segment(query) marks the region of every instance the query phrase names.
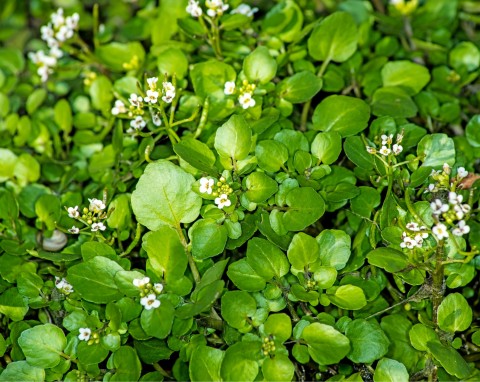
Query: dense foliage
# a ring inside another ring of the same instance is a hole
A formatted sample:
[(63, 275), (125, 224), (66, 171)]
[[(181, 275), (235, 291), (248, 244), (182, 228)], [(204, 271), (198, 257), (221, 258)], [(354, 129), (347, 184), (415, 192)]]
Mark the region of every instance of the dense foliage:
[(2, 0), (0, 10), (0, 313), (0, 381), (83, 380), (124, 381), (190, 380), (194, 381), (315, 380), (343, 381), (480, 380), (479, 306), (480, 233), (478, 177), (480, 170), (480, 33), (480, 2), (460, 0), (259, 0), (243, 4), (238, 0), (97, 0)]

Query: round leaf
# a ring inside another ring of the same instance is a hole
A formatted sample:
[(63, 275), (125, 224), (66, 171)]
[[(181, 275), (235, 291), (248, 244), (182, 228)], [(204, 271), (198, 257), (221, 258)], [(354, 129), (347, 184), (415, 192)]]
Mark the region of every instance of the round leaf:
[(464, 296), (459, 293), (452, 293), (445, 297), (438, 308), (438, 324), (441, 330), (453, 333), (457, 331), (463, 331), (468, 329), (472, 322), (472, 310)]
[(276, 340), (283, 343), (291, 337), (292, 331), (292, 323), (290, 318), (287, 314), (283, 313), (276, 314), (271, 314), (268, 318), (264, 325), (264, 333), (274, 336)]
[(216, 132), (214, 145), (219, 155), (237, 160), (241, 160), (246, 158), (250, 150), (252, 135), (251, 130), (248, 124), (245, 120), (243, 116), (237, 115), (232, 115), (230, 119), (221, 126)]
[(295, 368), (293, 364), (287, 356), (283, 354), (276, 354), (275, 357), (265, 359), (262, 366), (262, 370), (265, 380), (270, 381), (292, 381), (293, 375), (294, 377)]
[(318, 243), (320, 251), (320, 259), (323, 266), (331, 266), (339, 270), (344, 268), (349, 259), (351, 252), (351, 238), (344, 231), (338, 230), (327, 230), (322, 231), (317, 237), (316, 239)]
[(249, 293), (242, 291), (228, 291), (221, 297), (221, 312), (222, 316), (229, 325), (243, 333), (251, 331), (252, 325), (248, 322), (250, 319), (256, 312), (257, 305), (255, 300)]
[(407, 370), (404, 364), (393, 359), (383, 358), (377, 364), (373, 378), (374, 382), (409, 382), (409, 375)]
[(319, 247), (317, 241), (312, 237), (302, 232), (301, 232), (294, 235), (288, 249), (287, 254), (289, 260), (293, 268), (304, 271), (302, 270), (310, 264), (315, 262), (318, 258), (319, 254)]
[(302, 335), (302, 338), (306, 341), (310, 355), (319, 365), (326, 365), (335, 364), (341, 361), (350, 351), (350, 342), (348, 338), (331, 326), (319, 323), (313, 323), (304, 328)]
[(320, 162), (327, 165), (331, 164), (337, 160), (342, 150), (341, 136), (338, 132), (334, 131), (328, 131), (330, 132), (318, 133), (312, 142), (311, 151), (312, 153), (319, 161), (318, 165)]
[(251, 53), (245, 58), (243, 65), (243, 69), (246, 76), (250, 82), (258, 82), (261, 84), (265, 84), (274, 78), (277, 68), (277, 62), (270, 54), (267, 47), (261, 46), (258, 47)]
[(350, 360), (356, 363), (370, 363), (384, 356), (388, 351), (390, 341), (378, 324), (375, 324), (370, 321), (367, 321), (363, 319), (356, 319), (348, 325), (345, 333), (351, 342), (352, 346), (352, 350), (348, 356)]
[(247, 262), (255, 271), (259, 275), (264, 278), (265, 281), (268, 281), (275, 277), (279, 279), (288, 273), (290, 266), (286, 256), (277, 246), (266, 240), (254, 237), (248, 242), (247, 251)]
[(441, 167), (445, 162), (451, 166), (455, 163), (455, 145), (453, 140), (445, 134), (432, 134), (424, 137), (418, 144), (417, 151), (417, 155), (423, 157), (423, 162), (422, 166)]
[(386, 87), (397, 86), (403, 89), (411, 96), (416, 95), (430, 80), (430, 74), (427, 68), (421, 65), (408, 61), (393, 61), (386, 63), (381, 72), (383, 84)]
[(361, 309), (367, 305), (366, 297), (363, 291), (359, 286), (349, 285), (343, 285), (335, 288), (334, 293), (330, 290), (327, 291), (329, 300), (335, 305), (343, 309), (353, 310), (357, 310)]
[(203, 260), (217, 255), (223, 252), (227, 239), (227, 231), (225, 227), (216, 223), (213, 219), (200, 219), (194, 223), (192, 227), (188, 230), (188, 235), (191, 241), (192, 247), (192, 254), (196, 260)]
[(220, 370), (224, 355), (224, 351), (203, 345), (196, 347), (196, 348), (192, 354), (189, 365), (189, 373), (191, 381), (194, 382), (212, 381), (212, 382), (221, 380)]
[(25, 356), (27, 361), (30, 365), (39, 367), (45, 369), (54, 367), (60, 363), (61, 359), (61, 354), (66, 346), (66, 338), (62, 330), (58, 327), (52, 324), (46, 324), (42, 325), (39, 325), (27, 330), (23, 331), (18, 340), (18, 342)]
[(318, 220), (325, 213), (325, 203), (323, 199), (313, 188), (307, 187), (293, 188), (286, 196), (286, 203), (289, 207), (283, 216), (283, 223), (285, 228), (290, 231), (301, 231)]

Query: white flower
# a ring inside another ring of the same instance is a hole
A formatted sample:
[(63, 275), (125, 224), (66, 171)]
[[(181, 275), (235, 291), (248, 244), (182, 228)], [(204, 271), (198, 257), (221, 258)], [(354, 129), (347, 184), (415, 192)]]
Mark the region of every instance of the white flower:
[(156, 77), (150, 77), (152, 78), (147, 78), (147, 83), (148, 85), (151, 90), (155, 90), (156, 89), (156, 85), (158, 81), (158, 78)]
[(403, 135), (403, 130), (402, 133), (398, 134), (397, 135), (396, 139), (396, 143), (399, 144), (402, 142), (404, 136)]
[(69, 207), (67, 208), (68, 216), (71, 218), (78, 218), (80, 214), (79, 215), (78, 206), (74, 206), (76, 207)]
[(160, 301), (156, 299), (156, 295), (152, 293), (145, 297), (141, 298), (140, 303), (148, 310), (152, 309), (157, 308), (160, 306)]
[(411, 231), (415, 231), (414, 232), (421, 230), (420, 229), (417, 223), (415, 222), (411, 222), (406, 224), (406, 228)]
[(142, 97), (141, 97), (136, 94), (132, 93), (130, 96), (129, 101), (131, 104), (132, 105), (136, 107), (140, 107), (143, 100)]
[(176, 90), (173, 84), (170, 82), (169, 82), (166, 81), (162, 83), (164, 92), (166, 93), (169, 92), (175, 93)]
[(417, 244), (414, 240), (407, 236), (405, 236), (402, 243), (400, 245), (401, 248), (413, 249)]
[(390, 0), (390, 4), (394, 5), (403, 4), (404, 2), (404, 0)]
[(468, 214), (471, 210), (471, 209), (470, 205), (466, 204), (462, 204), (461, 206), (462, 210), (465, 214)]
[(366, 149), (369, 154), (376, 154), (376, 152), (377, 152), (375, 148), (368, 146), (366, 146)]
[(63, 51), (57, 46), (52, 46), (49, 52), (50, 56), (55, 58), (58, 59), (62, 57), (63, 57)]
[(224, 85), (224, 92), (226, 95), (230, 95), (234, 93), (235, 91), (235, 82), (233, 81), (227, 81)]
[(214, 182), (214, 179), (210, 178), (202, 177), (200, 180), (200, 184), (199, 191), (202, 193), (212, 194)]
[(173, 93), (173, 94), (169, 92), (170, 93), (168, 93), (163, 96), (162, 95), (162, 100), (166, 103), (170, 103), (172, 102), (174, 97), (175, 97), (175, 93)]
[(75, 13), (65, 19), (65, 23), (69, 29), (74, 30), (78, 28), (79, 18), (80, 20), (79, 14), (77, 13)]
[(148, 277), (144, 277), (142, 278), (138, 278), (133, 280), (133, 285), (137, 287), (141, 288), (146, 285), (150, 282), (150, 278)]
[(164, 289), (163, 284), (159, 283), (154, 283), (153, 287), (154, 291), (158, 294), (160, 294), (163, 290)]
[(466, 171), (464, 167), (459, 167), (457, 170), (457, 175), (459, 179), (461, 179), (467, 177), (468, 173), (468, 171)]
[(454, 192), (449, 192), (449, 203), (453, 205), (460, 204), (461, 204), (463, 200), (463, 196), (458, 194)]
[(448, 211), (449, 209), (449, 205), (447, 204), (443, 204), (441, 200), (440, 199), (436, 199), (435, 201), (430, 203), (431, 208), (432, 208), (434, 216), (435, 215), (440, 215), (443, 213)]
[(403, 150), (403, 147), (402, 146), (398, 144), (394, 144), (392, 147), (393, 152), (395, 155), (399, 155)]
[(456, 218), (460, 220), (463, 219), (465, 214), (463, 210), (461, 205), (455, 205), (454, 204), (453, 209), (455, 212)]
[[(420, 234), (423, 239), (424, 239), (428, 238), (429, 234), (426, 232), (421, 232)], [(427, 227), (426, 226), (422, 226), (418, 229), (421, 231), (426, 231), (427, 229)]]
[(254, 13), (258, 12), (258, 8), (251, 8), (248, 4), (244, 4), (242, 3), (236, 8), (231, 11), (231, 14), (240, 14), (250, 17), (254, 15)]
[(216, 198), (214, 202), (219, 207), (217, 208), (221, 209), (224, 207), (229, 207), (231, 204), (231, 202), (226, 194), (221, 194), (220, 196)]
[(68, 283), (66, 279), (64, 278), (55, 277), (55, 285), (58, 290), (64, 294), (65, 294), (67, 295), (74, 292), (72, 285)]
[(87, 341), (90, 339), (91, 333), (91, 329), (87, 328), (79, 328), (79, 332), (78, 339), (83, 341)]
[(115, 103), (115, 105), (111, 110), (112, 115), (116, 115), (120, 114), (127, 113), (127, 108), (126, 108), (124, 103), (120, 100), (116, 100)]
[(414, 242), (415, 241), (417, 246), (420, 247), (421, 247), (423, 243), (423, 239), (422, 234), (416, 234), (414, 238)]
[(243, 108), (243, 109), (247, 109), (251, 107), (254, 107), (256, 103), (254, 99), (252, 98), (252, 94), (248, 92), (244, 92), (246, 93), (241, 94), (238, 99), (240, 104)]
[(47, 25), (43, 26), (40, 28), (41, 34), (41, 39), (47, 42), (53, 38), (54, 36), (54, 31), (50, 23)]
[(438, 190), (435, 184), (429, 184), (427, 188), (424, 192), (436, 192)]
[(57, 289), (59, 289), (63, 288), (63, 286), (66, 281), (64, 278), (60, 278), (56, 276), (55, 277), (55, 285)]
[(146, 126), (146, 121), (140, 116), (138, 116), (130, 122), (130, 126), (135, 130), (140, 130)]
[(61, 8), (60, 8), (55, 12), (50, 15), (51, 21), (52, 22), (54, 27), (57, 28), (64, 24), (65, 20), (63, 13), (63, 9)]
[(197, 17), (197, 18), (201, 16), (203, 12), (201, 7), (199, 6), (199, 2), (194, 0), (189, 0), (189, 3), (187, 7), (186, 8), (187, 13), (188, 13), (193, 17)]
[(106, 226), (101, 222), (97, 223), (93, 223), (91, 226), (91, 231), (94, 232), (98, 231), (99, 230), (104, 231), (106, 230)]
[(463, 219), (462, 221), (459, 221), (457, 227), (452, 230), (452, 233), (457, 236), (461, 236), (470, 232), (470, 228)]
[(147, 94), (145, 98), (144, 99), (145, 102), (155, 104), (153, 103), (157, 103), (157, 101), (159, 93), (156, 91), (151, 90), (147, 90), (146, 94)]
[(382, 142), (382, 146), (383, 145), (391, 144), (393, 139), (393, 134), (389, 134), (391, 135), (381, 135)]
[(229, 8), (229, 4), (224, 4), (222, 0), (205, 0), (205, 4), (209, 9), (207, 10), (207, 14), (211, 17), (222, 16), (225, 11)]
[(436, 237), (439, 240), (441, 240), (445, 238), (448, 238), (448, 234), (447, 227), (442, 223), (440, 223), (438, 224), (432, 228), (432, 232)]
[(63, 286), (62, 290), (63, 294), (68, 295), (72, 293), (73, 293), (74, 290), (73, 289), (72, 285), (68, 283), (65, 283)]
[(447, 164), (449, 163), (444, 163), (443, 166), (443, 170), (448, 176), (451, 172), (451, 167)]
[(162, 98), (163, 101), (167, 103), (171, 103), (176, 94), (176, 90), (172, 83), (170, 82), (163, 82), (163, 92), (164, 96)]
[(73, 228), (68, 229), (68, 233), (69, 232), (73, 234), (79, 234), (80, 230), (78, 227), (74, 226), (71, 227)]
[(104, 201), (100, 200), (94, 198), (92, 199), (88, 199), (90, 203), (89, 208), (89, 210), (95, 213), (98, 213), (106, 208), (106, 205), (102, 202)]
[(391, 153), (391, 149), (390, 149), (386, 146), (382, 146), (380, 150), (379, 149), (379, 153), (385, 156), (387, 156)]

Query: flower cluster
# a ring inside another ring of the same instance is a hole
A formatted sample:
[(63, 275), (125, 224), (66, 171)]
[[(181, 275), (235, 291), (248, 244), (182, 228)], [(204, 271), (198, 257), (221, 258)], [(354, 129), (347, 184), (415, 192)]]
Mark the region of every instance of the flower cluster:
[(464, 219), (469, 215), (471, 208), (469, 204), (462, 204), (463, 200), (463, 196), (452, 191), (448, 194), (448, 203), (445, 203), (438, 199), (433, 200), (430, 205), (435, 219), (436, 219), (437, 223), (432, 229), (432, 231), (437, 238), (437, 239), (441, 240), (448, 237), (448, 229), (446, 225), (440, 222), (441, 219), (446, 221), (450, 225), (454, 227), (452, 230), (452, 234), (456, 236), (462, 236), (470, 232), (470, 228), (466, 223)]
[(50, 74), (53, 73), (53, 69), (57, 64), (57, 60), (63, 56), (63, 52), (60, 48), (63, 43), (73, 37), (78, 28), (79, 16), (76, 12), (71, 16), (64, 17), (63, 8), (59, 8), (56, 12), (51, 15), (51, 22), (46, 25), (41, 27), (41, 37), (46, 43), (49, 49), (48, 54), (41, 50), (36, 52), (30, 52), (29, 57), (32, 62), (37, 65), (37, 73), (41, 78), (42, 82), (46, 82)]
[(224, 4), (223, 0), (206, 0), (205, 3), (206, 7), (208, 8), (207, 12), (208, 16), (212, 17), (213, 18), (218, 17), (223, 15), (225, 11), (229, 8), (229, 4)]
[(267, 336), (269, 337), (265, 337), (262, 344), (262, 352), (264, 356), (268, 356), (274, 354), (276, 350), (276, 349), (273, 336)]
[(91, 329), (87, 327), (88, 328), (79, 328), (79, 332), (78, 339), (82, 341), (86, 341), (88, 345), (99, 344), (100, 342), (100, 337), (98, 333), (97, 332), (93, 332), (93, 334)]
[(199, 190), (201, 193), (205, 193), (209, 195), (217, 196), (214, 201), (220, 210), (224, 207), (228, 207), (232, 204), (228, 196), (233, 192), (233, 189), (226, 183), (226, 179), (222, 176), (219, 181), (215, 183), (215, 179), (211, 178), (204, 177), (200, 179), (200, 185)]
[[(257, 85), (248, 83), (248, 81), (244, 80), (241, 87), (238, 92), (239, 94), (238, 100), (243, 109), (247, 109), (251, 107), (254, 107), (256, 103), (253, 97), (253, 93)], [(231, 81), (227, 81), (224, 85), (224, 93), (227, 95), (232, 95), (236, 93), (236, 87), (235, 82)]]
[(132, 284), (140, 289), (140, 294), (141, 298), (140, 302), (143, 307), (147, 310), (158, 308), (161, 305), (160, 300), (157, 299), (157, 296), (160, 295), (163, 290), (163, 284), (157, 283), (152, 284), (149, 277), (142, 277), (144, 278), (134, 279)]
[(394, 145), (393, 142), (394, 134), (386, 135), (381, 136), (382, 143), (382, 147), (378, 150), (375, 148), (370, 146), (366, 146), (367, 152), (371, 154), (377, 154), (377, 152), (383, 156), (388, 157), (392, 152), (396, 156), (400, 154), (403, 150), (403, 148), (400, 144), (403, 139), (403, 133), (397, 134), (396, 138), (396, 142)]
[(254, 14), (254, 13), (258, 12), (258, 8), (256, 7), (252, 8), (250, 5), (241, 3), (237, 8), (234, 9), (229, 13), (234, 14), (241, 14), (248, 17), (252, 17)]
[[(84, 207), (81, 214), (78, 206), (70, 207), (66, 207), (67, 212), (69, 217), (77, 220), (90, 227), (92, 232), (102, 231), (106, 231), (106, 225), (100, 220), (105, 220), (107, 217), (107, 213), (105, 212), (106, 206), (104, 202), (98, 199), (92, 198), (94, 199), (89, 199), (90, 204), (88, 208)], [(73, 225), (68, 231), (73, 234), (79, 234), (81, 229)]]
[(427, 228), (426, 226), (420, 226), (415, 222), (411, 222), (406, 225), (407, 231), (404, 231), (402, 235), (402, 242), (399, 247), (403, 248), (412, 249), (416, 247), (422, 247), (424, 239), (428, 238), (428, 233), (426, 232)]
[(62, 293), (66, 295), (70, 294), (74, 292), (74, 290), (71, 284), (68, 283), (65, 278), (60, 278), (56, 276), (55, 277), (55, 287)]
[[(228, 4), (225, 4), (223, 0), (206, 0), (204, 5), (208, 8), (206, 14), (212, 18), (221, 16), (228, 10), (229, 6)], [(241, 3), (237, 8), (233, 9), (230, 13), (233, 14), (240, 14), (244, 15), (248, 17), (252, 17), (259, 10), (255, 6), (253, 9), (250, 5)], [(193, 17), (198, 18), (203, 15), (203, 11), (198, 0), (189, 0), (188, 4), (186, 8), (187, 13)]]

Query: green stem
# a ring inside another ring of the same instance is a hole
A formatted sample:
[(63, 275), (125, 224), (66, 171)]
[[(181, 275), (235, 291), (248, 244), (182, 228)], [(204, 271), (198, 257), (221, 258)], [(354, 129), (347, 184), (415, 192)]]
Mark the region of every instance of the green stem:
[(142, 228), (139, 222), (137, 225), (134, 239), (132, 241), (128, 247), (124, 252), (120, 254), (120, 257), (122, 257), (126, 256), (131, 253), (131, 251), (135, 248), (139, 241), (141, 237)]
[(191, 253), (187, 242), (183, 232), (180, 226), (177, 226), (176, 229), (178, 233), (179, 237), (187, 255), (189, 266), (193, 276), (195, 283), (197, 284), (200, 282), (201, 278), (198, 269)]
[(426, 226), (422, 219), (417, 213), (415, 210), (413, 205), (412, 205), (410, 197), (411, 197), (410, 192), (410, 188), (408, 187), (406, 187), (405, 192), (405, 201), (407, 208), (410, 213), (419, 224), (423, 226)]

